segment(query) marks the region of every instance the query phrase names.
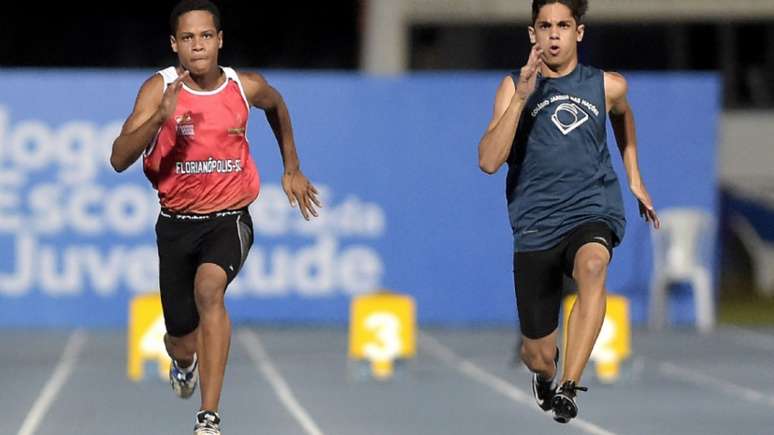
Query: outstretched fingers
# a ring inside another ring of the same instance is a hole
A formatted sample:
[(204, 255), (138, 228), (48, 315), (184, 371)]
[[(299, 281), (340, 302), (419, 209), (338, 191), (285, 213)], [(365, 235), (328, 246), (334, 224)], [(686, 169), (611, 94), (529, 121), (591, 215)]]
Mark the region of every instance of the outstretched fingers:
[(646, 203), (642, 201), (639, 201), (640, 216), (644, 218), (647, 223), (651, 223), (655, 229), (660, 229), (660, 221), (655, 210), (653, 206)]
[(302, 198), (304, 202), (304, 206), (307, 212), (306, 216), (311, 215), (318, 218), (318, 212), (315, 206), (319, 208), (321, 205), (319, 201), (316, 196), (316, 192), (313, 187), (311, 183), (307, 182), (307, 185), (302, 194)]
[(315, 188), (313, 184), (309, 183), (308, 186), (308, 191), (307, 193), (311, 201), (315, 204), (317, 208), (321, 208), (322, 204), (318, 197), (318, 192), (316, 188)]
[(303, 194), (299, 192), (294, 192), (293, 195), (301, 213), (305, 220), (309, 221), (309, 216), (308, 205)]
[(658, 217), (654, 208), (650, 207), (646, 209), (646, 214), (648, 219), (653, 225), (654, 229), (659, 229), (660, 227), (660, 221)]
[(310, 220), (310, 218), (319, 216), (317, 209), (323, 207), (319, 199), (317, 189), (304, 177), (296, 178), (295, 176), (292, 180), (288, 180), (286, 186), (286, 194), (292, 208), (297, 206), (305, 220)]

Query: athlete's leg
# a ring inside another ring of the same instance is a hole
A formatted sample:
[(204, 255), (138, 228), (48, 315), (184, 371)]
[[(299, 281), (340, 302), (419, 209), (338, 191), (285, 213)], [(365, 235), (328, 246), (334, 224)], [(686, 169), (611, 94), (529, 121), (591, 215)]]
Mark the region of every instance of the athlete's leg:
[(184, 224), (176, 221), (172, 218), (160, 215), (156, 227), (159, 262), (159, 277), (160, 293), (166, 330), (164, 341), (167, 352), (180, 368), (187, 368), (192, 365), (197, 345), (197, 328), (199, 320), (193, 293), (196, 268), (195, 257), (191, 256), (198, 233), (196, 226)]
[(516, 289), (516, 296), (522, 340), (520, 355), (526, 366), (544, 379), (552, 379), (555, 373), (556, 342), (560, 302), (561, 274), (561, 246), (549, 250), (514, 253), (514, 281)]
[(545, 379), (553, 379), (557, 371), (555, 363), (556, 354), (557, 350), (556, 346), (557, 330), (555, 330), (546, 336), (538, 339), (532, 339), (522, 335), (522, 343), (520, 352), (522, 360), (532, 373), (536, 373)]
[(218, 411), (226, 364), (230, 347), (231, 325), (224, 303), (225, 290), (227, 283), (227, 274), (220, 266), (210, 263), (203, 263), (197, 268), (194, 287), (195, 300), (199, 315), (198, 344), (199, 375), (201, 380), (201, 410)]
[(592, 241), (583, 245), (576, 253), (573, 268), (573, 277), (577, 283), (578, 291), (577, 298), (569, 317), (568, 325), (566, 325), (567, 343), (564, 372), (562, 378), (562, 383), (568, 380), (579, 382), (603, 323), (606, 307), (606, 296), (605, 283), (610, 254), (606, 246)]
[(532, 373), (531, 380), (532, 392), (538, 406), (545, 411), (551, 410), (555, 390), (556, 362), (558, 355), (556, 343), (560, 302), (562, 246), (547, 250), (514, 253), (514, 275), (519, 323), (522, 338), (519, 353), (522, 360)]
[(179, 367), (185, 368), (191, 366), (193, 363), (194, 354), (196, 354), (198, 329), (190, 333), (180, 337), (171, 336), (167, 333), (164, 337), (164, 342), (167, 352), (172, 359), (176, 361)]

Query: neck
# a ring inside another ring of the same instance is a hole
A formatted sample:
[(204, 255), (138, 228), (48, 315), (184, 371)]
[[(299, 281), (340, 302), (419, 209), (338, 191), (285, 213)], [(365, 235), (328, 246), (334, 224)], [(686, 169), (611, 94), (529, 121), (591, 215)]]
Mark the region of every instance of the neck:
[[(216, 68), (203, 74), (195, 74), (191, 72), (188, 78), (183, 82), (189, 87), (194, 90), (201, 91), (207, 91), (214, 90), (222, 84), (222, 75), (223, 73), (220, 67), (216, 67)], [(182, 68), (178, 68), (178, 72), (182, 72)]]
[(544, 77), (549, 78), (557, 78), (565, 76), (569, 74), (577, 67), (578, 61), (577, 57), (573, 57), (570, 61), (565, 64), (554, 66), (550, 66), (544, 63), (541, 69), (541, 73)]

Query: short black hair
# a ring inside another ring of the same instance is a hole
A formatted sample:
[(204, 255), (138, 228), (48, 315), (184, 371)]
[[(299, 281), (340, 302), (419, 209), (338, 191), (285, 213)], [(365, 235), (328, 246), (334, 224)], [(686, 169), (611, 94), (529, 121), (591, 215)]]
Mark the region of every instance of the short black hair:
[(217, 6), (209, 0), (182, 0), (174, 7), (170, 15), (170, 28), (172, 35), (176, 35), (179, 22), (179, 17), (191, 11), (206, 11), (212, 14), (214, 23), (217, 31), (221, 31), (221, 19), (220, 12)]
[(588, 9), (588, 0), (533, 0), (532, 5), (532, 23), (534, 24), (542, 7), (549, 4), (558, 3), (565, 5), (569, 8), (577, 24), (580, 24), (583, 17), (586, 13)]

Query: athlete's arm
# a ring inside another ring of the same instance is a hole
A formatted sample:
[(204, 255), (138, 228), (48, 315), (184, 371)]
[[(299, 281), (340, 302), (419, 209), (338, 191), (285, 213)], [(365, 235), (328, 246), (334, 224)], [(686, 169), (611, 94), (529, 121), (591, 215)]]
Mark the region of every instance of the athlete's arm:
[(532, 49), (527, 64), (521, 69), (518, 86), (515, 85), (512, 78), (508, 76), (503, 79), (496, 93), (493, 116), (484, 135), (479, 143), (479, 166), (482, 171), (488, 174), (494, 174), (505, 163), (509, 156), (521, 114), (526, 101), (534, 90), (537, 74), (542, 63), (542, 50), (535, 45)]
[(626, 172), (630, 189), (638, 201), (640, 214), (647, 222), (651, 222), (657, 230), (660, 226), (660, 222), (654, 208), (652, 200), (646, 188), (639, 169), (637, 153), (636, 133), (633, 112), (627, 98), (628, 85), (624, 77), (618, 73), (610, 72), (605, 72), (604, 79), (606, 102), (611, 123)]
[(309, 221), (310, 216), (319, 216), (315, 207), (321, 207), (321, 203), (317, 197), (317, 190), (301, 171), (296, 149), (289, 112), (281, 94), (266, 81), (260, 74), (249, 72), (240, 72), (239, 75), (245, 91), (246, 97), (251, 105), (263, 109), (276, 138), (278, 143), (284, 166), (282, 185), (290, 203), (294, 207), (298, 204), (301, 213), (305, 219)]
[(141, 156), (165, 121), (174, 114), (177, 102), (177, 96), (182, 86), (183, 80), (190, 74), (186, 71), (177, 78), (173, 83), (169, 85), (166, 91), (162, 92), (164, 85), (163, 78), (157, 74), (145, 81), (138, 94), (133, 111), (124, 123), (120, 134), (113, 143), (110, 161), (113, 168), (118, 172), (122, 172), (130, 166)]

